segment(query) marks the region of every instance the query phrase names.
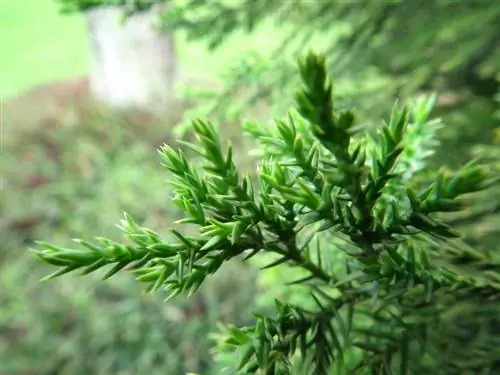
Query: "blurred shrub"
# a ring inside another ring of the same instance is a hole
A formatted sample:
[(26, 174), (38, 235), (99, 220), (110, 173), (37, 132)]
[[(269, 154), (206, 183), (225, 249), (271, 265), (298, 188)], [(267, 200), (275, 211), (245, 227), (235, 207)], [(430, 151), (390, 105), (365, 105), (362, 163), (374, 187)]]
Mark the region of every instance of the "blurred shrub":
[[(179, 300), (165, 305), (161, 294), (139, 297), (140, 288), (131, 277), (118, 277), (105, 283), (98, 283), (95, 277), (87, 278), (69, 277), (56, 283), (40, 284), (39, 280), (48, 270), (25, 249), (34, 238), (48, 238), (63, 243), (89, 232), (113, 236), (119, 232), (112, 225), (124, 210), (159, 232), (178, 217), (178, 212), (167, 204), (169, 193), (165, 180), (168, 175), (157, 174), (159, 159), (154, 147), (169, 138), (169, 119), (163, 122), (140, 115), (118, 114), (88, 103), (38, 119), (31, 118), (27, 107), (20, 107), (6, 124), (2, 165), (3, 196), (0, 205), (0, 235), (3, 240), (0, 263), (0, 373), (19, 374), (59, 374), (78, 375), (101, 374), (179, 374), (198, 370), (204, 374), (220, 374), (219, 369), (209, 359), (209, 333), (218, 320), (245, 323), (242, 319), (248, 316), (254, 289), (254, 274), (239, 264), (233, 264), (221, 275), (210, 281), (194, 301)], [(23, 109), (25, 118), (18, 117)]]

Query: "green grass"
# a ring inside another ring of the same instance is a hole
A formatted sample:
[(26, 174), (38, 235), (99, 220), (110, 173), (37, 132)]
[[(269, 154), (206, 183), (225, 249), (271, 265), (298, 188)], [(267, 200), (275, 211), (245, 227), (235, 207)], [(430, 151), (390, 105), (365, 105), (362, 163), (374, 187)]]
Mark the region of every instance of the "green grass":
[(85, 74), (88, 70), (89, 63), (88, 44), (84, 19), (81, 15), (62, 16), (58, 14), (57, 5), (53, 0), (25, 0), (21, 1), (3, 1), (0, 6), (0, 44), (2, 48), (2, 57), (0, 61), (0, 96), (4, 98), (18, 94), (36, 85), (52, 81)]
[[(2, 46), (2, 59), (0, 59), (0, 97), (5, 99), (14, 96), (41, 84), (70, 78), (87, 74), (90, 66), (90, 53), (84, 16), (80, 14), (65, 15), (59, 14), (56, 0), (19, 0), (3, 1), (0, 6), (0, 46)], [(217, 51), (210, 53), (203, 43), (187, 42), (180, 33), (177, 38), (177, 50), (180, 67), (189, 78), (213, 78), (219, 74), (228, 62), (232, 62), (249, 49), (267, 47), (271, 42), (269, 28), (265, 28), (250, 38), (239, 35), (231, 38)]]

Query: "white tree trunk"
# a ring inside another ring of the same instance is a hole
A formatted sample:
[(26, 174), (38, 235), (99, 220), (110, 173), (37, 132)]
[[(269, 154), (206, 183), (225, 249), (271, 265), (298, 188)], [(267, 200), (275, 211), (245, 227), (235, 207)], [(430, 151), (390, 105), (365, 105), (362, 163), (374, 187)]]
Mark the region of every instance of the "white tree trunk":
[(108, 105), (119, 108), (139, 109), (157, 113), (167, 111), (175, 97), (174, 91), (177, 72), (174, 40), (172, 35), (158, 33), (153, 26), (154, 17), (158, 9), (154, 9), (131, 16), (122, 26), (119, 22), (122, 12), (119, 8), (111, 6), (101, 6), (88, 11), (86, 15), (93, 58), (93, 64), (90, 76), (90, 88), (94, 97)]

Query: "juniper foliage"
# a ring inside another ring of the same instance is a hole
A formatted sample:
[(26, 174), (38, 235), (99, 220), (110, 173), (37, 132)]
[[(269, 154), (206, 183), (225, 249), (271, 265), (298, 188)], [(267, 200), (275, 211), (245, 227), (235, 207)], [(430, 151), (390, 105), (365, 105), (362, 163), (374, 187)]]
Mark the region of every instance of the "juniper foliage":
[[(500, 125), (499, 119), (494, 116), (496, 103), (493, 98), (500, 92), (499, 80), (500, 52), (498, 48), (500, 5), (489, 1), (466, 2), (442, 0), (427, 1), (423, 4), (408, 0), (374, 2), (368, 1), (348, 2), (257, 0), (234, 1), (230, 0), (147, 0), (133, 1), (81, 0), (57, 0), (66, 11), (84, 11), (94, 7), (111, 4), (123, 8), (125, 16), (156, 6), (161, 21), (156, 24), (164, 31), (184, 30), (189, 39), (206, 41), (210, 49), (216, 49), (232, 36), (243, 33), (252, 34), (265, 31), (266, 44), (254, 51), (247, 50), (227, 68), (225, 90), (190, 94), (202, 96), (202, 104), (186, 118), (186, 123), (178, 127), (180, 133), (189, 128), (190, 119), (199, 113), (216, 115), (221, 121), (247, 112), (248, 105), (263, 100), (273, 105), (279, 114), (291, 107), (287, 93), (300, 83), (294, 72), (296, 56), (304, 54), (304, 46), (320, 49), (328, 56), (328, 72), (335, 77), (338, 105), (342, 102), (348, 107), (356, 107), (358, 120), (373, 123), (388, 113), (395, 97), (412, 97), (417, 93), (438, 91), (441, 98), (434, 111), (454, 125), (442, 129), (439, 134), (444, 146), (436, 151), (439, 160), (453, 167), (468, 161), (471, 145), (490, 142), (490, 132)], [(451, 158), (449, 148), (457, 151)]]
[[(278, 38), (277, 47), (263, 47), (250, 56), (243, 56), (230, 75), (226, 91), (215, 98), (214, 109), (224, 111), (231, 104), (235, 93), (245, 90), (244, 101), (251, 103), (258, 99), (271, 97), (271, 101), (283, 102), (279, 97), (297, 82), (293, 73), (296, 54), (304, 54), (304, 46), (318, 45), (329, 58), (328, 71), (336, 76), (337, 91), (345, 101), (359, 106), (359, 115), (366, 115), (370, 121), (384, 114), (396, 96), (412, 96), (415, 92), (430, 91), (452, 94), (451, 110), (462, 112), (483, 104), (491, 120), (492, 110), (493, 99), (500, 89), (498, 78), (500, 26), (496, 20), (500, 17), (500, 6), (490, 1), (465, 2), (442, 0), (427, 1), (423, 4), (408, 0), (373, 2), (300, 1), (258, 0), (236, 2), (224, 0), (210, 1), (186, 0), (172, 1), (162, 15), (162, 25), (165, 30), (183, 29), (190, 38), (206, 40), (210, 48), (217, 48), (230, 36), (240, 32), (254, 33), (272, 23), (274, 38)], [(464, 126), (463, 132), (471, 131)]]
[[(450, 215), (447, 221), (450, 225), (461, 228), (463, 232), (467, 237), (467, 241), (475, 246), (480, 246), (484, 248), (498, 248), (498, 240), (500, 237), (500, 207), (500, 188), (489, 189), (473, 196), (473, 202), (468, 209), (461, 212)], [(492, 174), (500, 175), (500, 127), (493, 132), (493, 144), (489, 145), (476, 145), (473, 149), (473, 153), (482, 159), (484, 163), (487, 163)]]
[(248, 259), (275, 254), (277, 259), (262, 268), (289, 267), (306, 274), (290, 283), (290, 288), (297, 285), (308, 289), (315, 305), (303, 306), (276, 300), (275, 316), (255, 315), (255, 325), (246, 327), (224, 326), (217, 338), (217, 352), (237, 355), (238, 363), (229, 373), (293, 374), (383, 374), (468, 373), (495, 374), (500, 370), (500, 301), (500, 259), (497, 254), (474, 250), (460, 242), (458, 233), (436, 217), (436, 213), (461, 211), (465, 196), (488, 188), (499, 181), (475, 160), (456, 171), (439, 170), (427, 186), (417, 186), (414, 180), (419, 168), (408, 174), (410, 160), (422, 160), (422, 150), (412, 140), (416, 120), (424, 121), (428, 116), (433, 101), (421, 101), (412, 106), (395, 104), (389, 120), (383, 124), (375, 140), (367, 140), (362, 128), (357, 127), (353, 111), (336, 111), (324, 59), (311, 53), (299, 65), (303, 86), (296, 96), (295, 113), (277, 122), (274, 135), (265, 136), (265, 126), (247, 126), (247, 132), (256, 136), (264, 153), (255, 179), (235, 167), (231, 145), (223, 149), (214, 126), (203, 120), (192, 121), (198, 144), (183, 144), (204, 159), (201, 168), (189, 161), (184, 152), (165, 145), (159, 151), (165, 167), (173, 176), (170, 183), (176, 189), (172, 201), (185, 213), (179, 223), (198, 226), (198, 235), (185, 235), (173, 228), (170, 239), (142, 227), (126, 213), (120, 226), (127, 239), (127, 245), (99, 237), (95, 243), (77, 239), (78, 248), (65, 248), (43, 242), (33, 251), (43, 261), (58, 268), (48, 279), (72, 272), (87, 274), (111, 265), (104, 278), (125, 270), (129, 271), (152, 292), (161, 289), (169, 291), (169, 299), (181, 294), (193, 295), (210, 275), (221, 271), (224, 264), (242, 256)]

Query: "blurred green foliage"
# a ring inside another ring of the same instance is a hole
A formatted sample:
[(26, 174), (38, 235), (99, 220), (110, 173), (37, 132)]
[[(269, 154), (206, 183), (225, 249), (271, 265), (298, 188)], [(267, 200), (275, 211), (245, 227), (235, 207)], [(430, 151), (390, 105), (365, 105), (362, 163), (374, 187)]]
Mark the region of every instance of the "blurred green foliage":
[[(303, 54), (308, 47), (323, 51), (329, 58), (329, 71), (335, 79), (335, 88), (339, 105), (355, 106), (360, 114), (364, 114), (360, 120), (376, 126), (378, 119), (389, 112), (393, 98), (400, 97), (406, 98), (432, 91), (439, 92), (436, 116), (443, 116), (445, 123), (454, 124), (440, 130), (439, 138), (444, 144), (437, 153), (437, 161), (456, 166), (468, 159), (471, 145), (481, 142), (489, 143), (492, 130), (500, 125), (500, 120), (493, 115), (498, 104), (493, 99), (500, 89), (500, 48), (498, 44), (500, 37), (500, 5), (490, 1), (464, 1), (431, 0), (424, 4), (409, 0), (374, 2), (345, 2), (260, 0), (247, 2), (185, 0), (173, 2), (162, 16), (166, 30), (183, 28), (192, 39), (208, 40), (209, 45), (215, 48), (228, 36), (241, 31), (254, 32), (265, 25), (266, 20), (271, 20), (280, 32), (276, 49), (263, 48), (241, 56), (234, 64), (227, 78), (227, 90), (214, 97), (212, 109), (224, 113), (228, 107), (234, 106), (233, 95), (244, 87), (243, 103), (251, 103), (259, 99), (267, 100), (275, 106), (278, 113), (291, 106), (286, 94), (297, 85), (294, 62), (295, 56)], [(246, 105), (239, 105), (239, 109), (243, 111)]]
[(3, 196), (0, 204), (2, 249), (0, 267), (0, 373), (49, 375), (62, 374), (178, 374), (199, 370), (206, 374), (220, 374), (219, 370), (211, 360), (209, 352), (211, 327), (221, 320), (245, 322), (257, 287), (252, 273), (239, 264), (228, 266), (225, 274), (214, 278), (196, 298), (164, 304), (165, 295), (141, 296), (140, 288), (127, 276), (101, 284), (97, 276), (87, 279), (71, 278), (52, 284), (40, 284), (39, 280), (47, 272), (26, 249), (34, 238), (49, 237), (69, 244), (71, 239), (90, 231), (113, 238), (118, 232), (113, 223), (123, 210), (134, 213), (141, 220), (161, 232), (179, 216), (178, 210), (167, 205), (170, 191), (165, 181), (168, 176), (157, 173), (159, 165), (155, 149), (162, 141), (169, 141), (169, 119), (153, 121), (146, 116), (123, 114), (89, 105), (56, 115), (42, 122), (6, 123), (2, 159)]

